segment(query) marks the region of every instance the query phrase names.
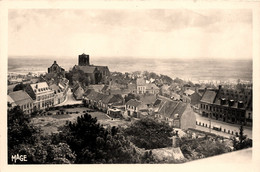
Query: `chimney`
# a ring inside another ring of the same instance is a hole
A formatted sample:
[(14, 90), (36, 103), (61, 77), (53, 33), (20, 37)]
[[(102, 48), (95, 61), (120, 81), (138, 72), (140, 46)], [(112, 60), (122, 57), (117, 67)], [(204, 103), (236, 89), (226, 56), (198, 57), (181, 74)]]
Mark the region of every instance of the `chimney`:
[(238, 108), (243, 108), (244, 104), (243, 101), (238, 101)]
[(233, 106), (234, 104), (234, 100), (229, 100), (229, 106)]
[(38, 89), (38, 84), (36, 84), (36, 89)]
[(221, 105), (225, 105), (226, 103), (226, 99), (225, 98), (221, 98), (221, 102), (220, 103)]

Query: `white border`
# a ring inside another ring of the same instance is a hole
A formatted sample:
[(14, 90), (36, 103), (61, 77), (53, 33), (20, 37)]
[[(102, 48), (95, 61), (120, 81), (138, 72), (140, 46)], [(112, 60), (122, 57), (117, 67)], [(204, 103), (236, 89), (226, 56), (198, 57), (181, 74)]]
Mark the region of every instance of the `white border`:
[[(131, 171), (135, 170), (164, 171), (172, 171), (176, 170), (181, 171), (226, 171), (260, 171), (259, 162), (260, 148), (259, 150), (260, 136), (260, 118), (258, 115), (260, 114), (259, 107), (259, 94), (260, 86), (258, 78), (259, 78), (259, 68), (260, 63), (259, 59), (260, 37), (260, 5), (259, 1), (236, 1), (232, 2), (220, 1), (159, 1), (131, 1), (133, 2), (126, 1), (122, 2), (116, 1), (41, 1), (0, 1), (0, 54), (1, 66), (0, 71), (1, 87), (0, 91), (1, 113), (0, 124), (1, 128), (0, 139), (0, 155), (0, 171), (61, 171), (71, 171), (75, 169), (82, 171), (90, 170), (105, 171)], [(253, 148), (253, 164), (216, 164), (215, 165), (209, 164), (203, 164), (196, 166), (188, 164), (158, 165), (14, 165), (7, 165), (7, 117), (6, 113), (7, 109), (6, 107), (7, 83), (7, 61), (8, 55), (7, 51), (8, 39), (8, 9), (251, 9), (253, 12), (253, 81), (253, 96), (254, 94), (253, 103), (253, 113), (254, 117), (253, 126), (253, 139), (254, 143)]]

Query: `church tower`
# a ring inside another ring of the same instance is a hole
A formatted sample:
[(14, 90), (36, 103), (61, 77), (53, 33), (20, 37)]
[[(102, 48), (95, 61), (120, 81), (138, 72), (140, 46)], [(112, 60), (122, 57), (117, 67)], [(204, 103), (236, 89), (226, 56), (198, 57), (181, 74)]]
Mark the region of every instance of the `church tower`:
[(79, 55), (78, 60), (78, 65), (81, 66), (88, 66), (89, 64), (89, 55), (87, 55), (83, 53), (82, 55)]

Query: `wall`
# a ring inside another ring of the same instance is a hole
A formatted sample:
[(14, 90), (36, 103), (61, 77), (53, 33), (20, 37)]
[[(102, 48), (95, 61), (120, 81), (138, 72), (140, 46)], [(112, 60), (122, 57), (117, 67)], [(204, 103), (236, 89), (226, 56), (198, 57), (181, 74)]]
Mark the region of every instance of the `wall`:
[(187, 105), (187, 107), (183, 114), (181, 116), (181, 127), (180, 127), (181, 129), (196, 128), (196, 117), (193, 110), (192, 109), (190, 105)]

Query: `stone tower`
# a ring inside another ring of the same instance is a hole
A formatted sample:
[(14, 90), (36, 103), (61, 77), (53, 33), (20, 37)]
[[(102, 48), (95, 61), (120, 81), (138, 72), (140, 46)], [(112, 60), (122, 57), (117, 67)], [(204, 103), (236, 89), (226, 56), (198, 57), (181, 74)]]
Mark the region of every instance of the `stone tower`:
[(79, 55), (78, 60), (78, 65), (81, 66), (85, 66), (89, 65), (89, 55), (87, 55), (83, 53), (82, 55)]

